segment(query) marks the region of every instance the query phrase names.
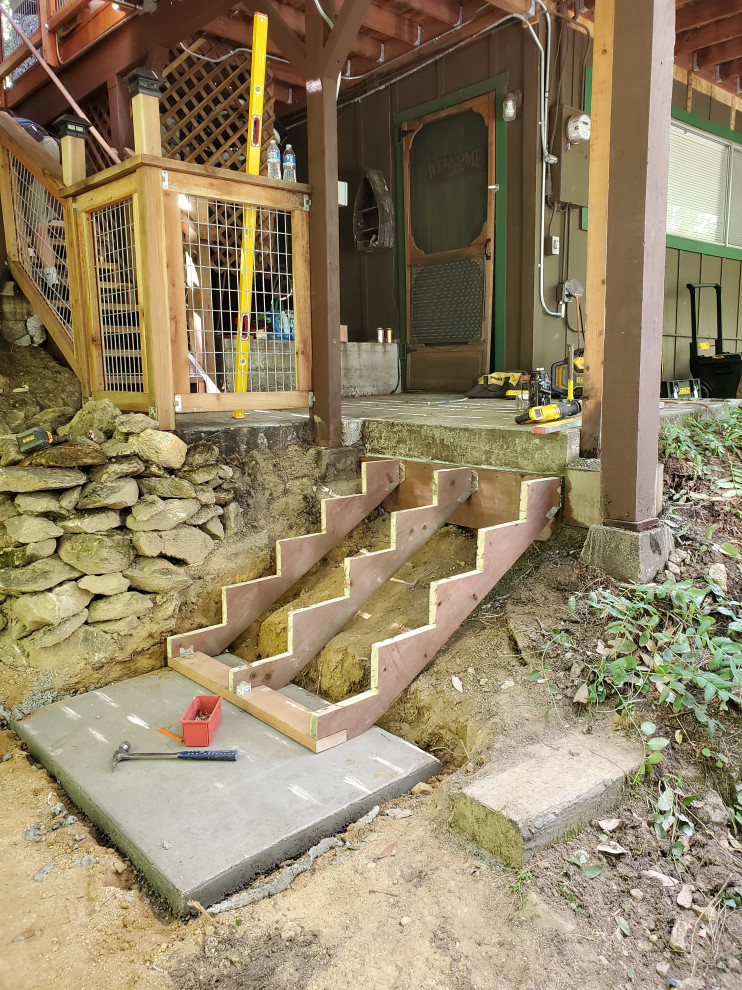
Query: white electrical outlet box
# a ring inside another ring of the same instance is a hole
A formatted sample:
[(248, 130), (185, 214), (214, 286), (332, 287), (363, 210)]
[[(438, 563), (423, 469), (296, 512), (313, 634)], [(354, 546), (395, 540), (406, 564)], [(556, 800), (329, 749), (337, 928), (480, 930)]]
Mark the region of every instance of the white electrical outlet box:
[(348, 182), (339, 179), (338, 184), (338, 206), (348, 206)]
[(546, 248), (548, 253), (553, 256), (558, 256), (560, 253), (560, 237), (555, 235), (547, 238)]

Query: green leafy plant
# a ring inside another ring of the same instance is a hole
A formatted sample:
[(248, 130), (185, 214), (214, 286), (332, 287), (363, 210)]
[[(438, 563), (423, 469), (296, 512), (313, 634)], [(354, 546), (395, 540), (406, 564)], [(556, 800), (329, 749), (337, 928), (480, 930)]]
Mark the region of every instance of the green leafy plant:
[(524, 888), (529, 882), (533, 880), (533, 876), (532, 872), (526, 869), (522, 869), (518, 871), (515, 879), (510, 885), (510, 889), (518, 898), (517, 909), (522, 910), (526, 903), (526, 899), (524, 893)]
[(652, 818), (655, 833), (660, 840), (670, 840), (672, 857), (683, 862), (687, 841), (694, 832), (694, 826), (687, 812), (692, 802), (699, 799), (697, 794), (686, 795), (683, 789), (682, 775), (673, 776), (665, 774), (659, 785), (657, 798), (654, 804)]
[[(615, 696), (617, 710), (623, 710), (645, 696), (661, 707), (667, 705), (674, 714), (689, 712), (713, 735), (719, 722), (708, 712), (711, 702), (726, 711), (731, 697), (739, 698), (738, 690), (742, 683), (742, 643), (730, 638), (729, 634), (742, 632), (741, 603), (727, 599), (718, 586), (710, 582), (698, 588), (690, 581), (667, 581), (661, 585), (642, 585), (617, 594), (604, 589), (592, 592), (587, 597), (588, 604), (605, 620), (606, 644), (598, 643), (599, 660), (594, 666), (588, 696), (591, 702), (602, 703), (611, 695)], [(645, 733), (649, 766), (661, 761), (655, 757), (650, 763), (649, 756), (660, 753), (667, 743), (652, 742), (653, 733)], [(726, 623), (725, 633), (716, 628)]]

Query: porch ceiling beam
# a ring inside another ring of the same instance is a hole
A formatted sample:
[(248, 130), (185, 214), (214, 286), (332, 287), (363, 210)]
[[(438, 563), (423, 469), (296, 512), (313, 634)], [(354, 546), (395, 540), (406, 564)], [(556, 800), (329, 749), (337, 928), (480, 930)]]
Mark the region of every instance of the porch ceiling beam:
[[(418, 40), (418, 26), (416, 22), (404, 16), (378, 6), (372, 3), (367, 9), (364, 19), (364, 26), (373, 31), (394, 38), (408, 45), (415, 45)], [(342, 6), (342, 0), (337, 0), (338, 9)]]
[(721, 19), (687, 31), (681, 32), (676, 35), (675, 52), (679, 54), (699, 51), (728, 41), (742, 35), (742, 4), (737, 0), (727, 0), (728, 14), (732, 14)]
[[(153, 14), (132, 17), (97, 43), (84, 56), (56, 73), (78, 101), (107, 83), (113, 73), (123, 74), (129, 69), (141, 65), (153, 46), (153, 41), (162, 46), (173, 47), (183, 39), (201, 30), (205, 18), (203, 0), (170, 0), (160, 3)], [(22, 102), (22, 113), (31, 119), (46, 123), (66, 110), (67, 105), (51, 83), (43, 84)], [(234, 7), (234, 0), (209, 0), (209, 18), (216, 17)]]
[(532, 4), (530, 0), (486, 0), (492, 5), (509, 14), (517, 14), (526, 15), (530, 12)]
[(725, 42), (695, 52), (695, 57), (698, 68), (703, 68), (714, 67), (742, 56), (742, 30), (739, 36)]
[(282, 16), (283, 11), (287, 9), (271, 0), (243, 0), (242, 5), (250, 14), (263, 13), (268, 16), (268, 31), (284, 56), (292, 63), (292, 67), (306, 80), (307, 74), (307, 66), (306, 47)]
[[(357, 34), (350, 47), (350, 52), (361, 56), (375, 62), (381, 57), (381, 42), (366, 35)], [(299, 36), (306, 37), (306, 30), (304, 13), (300, 10), (283, 5), (280, 8), (280, 15), (287, 25)], [(252, 29), (238, 18), (223, 17), (218, 20), (224, 22), (235, 21), (247, 27), (248, 31)], [(271, 20), (269, 15), (269, 35)]]
[(682, 7), (676, 14), (676, 36), (685, 32), (725, 18), (742, 11), (742, 0), (705, 0), (705, 2), (698, 2), (690, 6)]
[(420, 13), (446, 24), (452, 26), (458, 23), (461, 15), (461, 10), (459, 4), (453, 0), (403, 0), (407, 6)]
[(719, 75), (721, 81), (732, 80), (742, 76), (742, 57), (718, 65)]
[(371, 0), (352, 0), (343, 5), (326, 40), (320, 61), (323, 77), (326, 78), (330, 75), (336, 78), (351, 51), (367, 10), (371, 4)]

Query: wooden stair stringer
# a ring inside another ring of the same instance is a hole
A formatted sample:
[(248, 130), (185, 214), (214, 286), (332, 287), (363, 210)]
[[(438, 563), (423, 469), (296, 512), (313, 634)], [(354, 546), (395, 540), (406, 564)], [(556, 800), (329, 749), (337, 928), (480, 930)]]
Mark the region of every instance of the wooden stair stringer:
[(371, 689), (311, 714), (311, 737), (318, 741), (334, 738), (338, 732), (344, 732), (347, 739), (355, 737), (368, 729), (379, 719), (430, 661), (439, 649), (544, 529), (560, 505), (561, 481), (557, 477), (523, 482), (519, 520), (478, 530), (477, 569), (430, 583), (429, 624), (373, 645), (371, 660)]
[(353, 617), (367, 600), (390, 579), (448, 520), (471, 495), (473, 476), (470, 468), (459, 467), (437, 471), (434, 476), (433, 504), (395, 511), (391, 517), (391, 546), (386, 549), (344, 560), (344, 595), (289, 612), (287, 652), (229, 671), (230, 690), (235, 690), (240, 683), (247, 682), (253, 685), (268, 685), (275, 690), (288, 684)]
[(328, 498), (321, 501), (321, 532), (279, 540), (276, 544), (276, 573), (222, 588), (222, 623), (168, 638), (168, 657), (190, 652), (200, 652), (214, 656), (224, 651), (232, 641), (364, 519), (401, 483), (403, 473), (398, 459), (362, 463), (361, 493)]

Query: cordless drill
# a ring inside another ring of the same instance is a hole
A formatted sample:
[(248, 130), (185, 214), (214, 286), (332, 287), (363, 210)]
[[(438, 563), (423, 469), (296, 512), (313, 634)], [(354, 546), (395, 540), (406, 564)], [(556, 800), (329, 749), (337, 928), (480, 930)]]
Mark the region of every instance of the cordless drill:
[(515, 418), (515, 422), (521, 424), (529, 422), (542, 423), (564, 419), (579, 415), (582, 409), (582, 404), (578, 399), (562, 400), (539, 406), (533, 406)]
[(59, 437), (54, 437), (51, 432), (41, 427), (36, 427), (20, 433), (16, 435), (19, 450), (23, 455), (36, 451), (68, 442), (71, 438), (69, 434)]

